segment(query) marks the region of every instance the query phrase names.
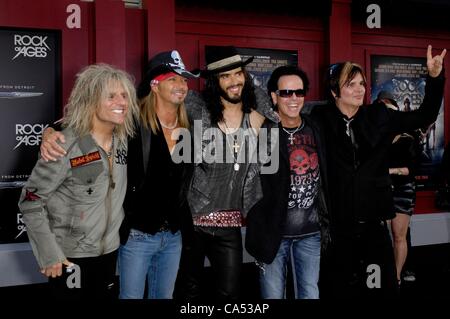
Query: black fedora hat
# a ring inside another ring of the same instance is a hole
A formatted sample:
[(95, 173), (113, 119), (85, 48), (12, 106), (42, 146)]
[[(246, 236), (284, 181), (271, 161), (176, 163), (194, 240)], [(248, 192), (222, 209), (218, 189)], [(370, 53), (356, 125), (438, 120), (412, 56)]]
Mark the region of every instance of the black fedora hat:
[(254, 58), (253, 56), (245, 60), (241, 57), (234, 46), (206, 46), (205, 51), (206, 69), (200, 71), (200, 76), (205, 77), (211, 74), (216, 74), (220, 72), (224, 72), (240, 67), (242, 67), (252, 62)]
[(153, 79), (159, 75), (171, 72), (177, 73), (177, 74), (186, 78), (195, 78), (199, 76), (198, 74), (194, 74), (193, 72), (187, 71), (180, 55), (176, 50), (160, 52), (150, 59), (147, 66), (145, 75), (143, 79), (139, 85), (137, 89), (137, 95), (139, 99), (140, 99), (146, 96), (150, 93), (150, 83)]

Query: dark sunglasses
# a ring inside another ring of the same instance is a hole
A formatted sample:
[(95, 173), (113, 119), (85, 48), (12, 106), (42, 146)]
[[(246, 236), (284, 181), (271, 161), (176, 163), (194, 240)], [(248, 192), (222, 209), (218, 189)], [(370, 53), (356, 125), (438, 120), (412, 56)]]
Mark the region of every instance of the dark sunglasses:
[(298, 89), (294, 90), (287, 89), (283, 90), (276, 90), (275, 93), (279, 96), (284, 98), (288, 98), (293, 96), (294, 92), (296, 96), (297, 97), (304, 97), (306, 94), (306, 90), (304, 89)]

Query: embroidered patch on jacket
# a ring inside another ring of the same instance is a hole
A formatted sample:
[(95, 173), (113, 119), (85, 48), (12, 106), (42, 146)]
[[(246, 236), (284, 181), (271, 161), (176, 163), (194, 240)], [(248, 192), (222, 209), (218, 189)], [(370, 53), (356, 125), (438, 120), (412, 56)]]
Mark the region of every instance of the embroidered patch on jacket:
[(95, 151), (97, 152), (88, 153), (90, 154), (80, 156), (75, 158), (71, 158), (70, 161), (72, 169), (73, 168), (81, 166), (91, 162), (96, 161), (101, 159), (101, 156), (99, 151)]
[(26, 189), (26, 193), (23, 201), (35, 201), (40, 199), (40, 197), (36, 194), (37, 190), (36, 188), (32, 189)]

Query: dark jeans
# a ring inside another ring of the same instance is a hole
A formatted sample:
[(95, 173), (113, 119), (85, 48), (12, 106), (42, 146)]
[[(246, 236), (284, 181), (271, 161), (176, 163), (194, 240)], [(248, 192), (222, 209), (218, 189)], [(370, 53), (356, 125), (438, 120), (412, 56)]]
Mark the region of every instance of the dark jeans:
[[(396, 279), (396, 270), (391, 239), (385, 222), (377, 222), (359, 223), (352, 228), (339, 232), (335, 231), (330, 244), (322, 258), (320, 281), (320, 299), (333, 298), (397, 298), (398, 290)], [(380, 271), (374, 271), (373, 265)], [(378, 282), (375, 277), (379, 277)]]
[(194, 301), (199, 300), (204, 297), (200, 285), (202, 279), (205, 260), (205, 255), (209, 260), (213, 271), (214, 289), (214, 293), (207, 298), (220, 301), (229, 300), (233, 300), (239, 298), (240, 288), (240, 278), (243, 255), (241, 227), (196, 227), (193, 232), (188, 235), (183, 235), (183, 245), (179, 270), (176, 285), (174, 297), (179, 300), (188, 301)]
[(64, 266), (62, 276), (54, 278), (49, 278), (49, 286), (52, 294), (55, 299), (71, 300), (78, 299), (117, 299), (117, 289), (115, 289), (116, 273), (117, 251), (96, 257), (74, 258), (68, 258), (69, 261), (79, 266), (80, 284), (80, 288), (74, 287), (69, 289), (67, 281), (68, 277), (72, 276), (68, 281), (74, 285), (78, 281), (73, 277), (78, 275), (74, 272), (68, 272)]

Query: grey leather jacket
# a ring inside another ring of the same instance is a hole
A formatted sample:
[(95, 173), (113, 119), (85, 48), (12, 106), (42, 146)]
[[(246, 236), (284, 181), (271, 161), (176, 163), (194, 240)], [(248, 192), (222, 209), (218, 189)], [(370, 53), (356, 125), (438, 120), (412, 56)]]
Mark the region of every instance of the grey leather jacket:
[(119, 145), (119, 141), (115, 138), (114, 153), (111, 175), (107, 155), (94, 141), (90, 135), (79, 137), (75, 136), (72, 130), (67, 129), (63, 131), (67, 143), (61, 145), (67, 152), (66, 156), (54, 162), (45, 162), (40, 157), (22, 191), (19, 203), (20, 208), (34, 254), (40, 267), (44, 268), (63, 261), (68, 257), (94, 257), (114, 251), (119, 247), (119, 228), (124, 216), (122, 205), (126, 190), (126, 165), (127, 145)]

